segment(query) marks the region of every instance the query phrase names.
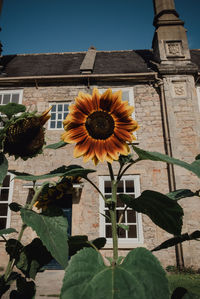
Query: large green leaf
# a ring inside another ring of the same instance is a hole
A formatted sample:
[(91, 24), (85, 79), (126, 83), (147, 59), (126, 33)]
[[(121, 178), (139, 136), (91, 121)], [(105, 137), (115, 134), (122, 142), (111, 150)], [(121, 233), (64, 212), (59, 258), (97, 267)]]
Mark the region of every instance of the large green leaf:
[(15, 230), (17, 229), (11, 228), (6, 228), (8, 229), (4, 229), (0, 230), (0, 236), (4, 235), (5, 234), (10, 234), (18, 231)]
[(189, 189), (180, 189), (176, 190), (166, 194), (166, 196), (167, 196), (172, 199), (175, 200), (179, 200), (183, 198), (190, 197), (192, 197), (196, 195), (196, 194)]
[(29, 278), (35, 279), (35, 277), (40, 268), (47, 264), (52, 260), (52, 256), (48, 251), (39, 238), (35, 238), (31, 243), (24, 247), (20, 254), (18, 261), (17, 259), (16, 267), (22, 271), (28, 279)]
[(157, 251), (163, 249), (167, 249), (165, 248), (171, 247), (188, 240), (198, 240), (196, 239), (200, 238), (200, 231), (195, 231), (189, 235), (188, 233), (181, 234), (180, 236), (174, 237), (167, 240), (162, 243), (158, 246), (151, 250), (153, 253), (153, 251)]
[(44, 245), (49, 250), (52, 255), (59, 263), (64, 269), (68, 263), (68, 246), (67, 239), (68, 241), (67, 232), (67, 226), (68, 228), (67, 218), (63, 214), (61, 209), (56, 209), (55, 207), (51, 207), (46, 215), (42, 214), (34, 213), (36, 212), (26, 209), (21, 209), (21, 215), (23, 222), (29, 226), (34, 230), (35, 230), (37, 234), (40, 238)]
[(185, 162), (178, 159), (173, 158), (163, 154), (156, 152), (152, 152), (143, 150), (133, 145), (132, 144), (133, 149), (137, 154), (139, 156), (140, 160), (146, 160), (159, 161), (168, 163), (172, 164), (177, 165), (186, 169), (192, 172), (198, 176), (200, 179), (200, 160), (196, 160), (190, 164)]
[(178, 235), (181, 233), (182, 223), (183, 210), (179, 204), (175, 201), (165, 195), (161, 193), (149, 190), (145, 190), (139, 197), (135, 199), (125, 194), (120, 194), (119, 196), (122, 202), (126, 204), (129, 207), (135, 210), (135, 211), (143, 213), (149, 216), (154, 223), (171, 234)]
[(8, 162), (5, 156), (1, 151), (0, 154), (0, 185), (2, 185), (4, 179), (7, 173), (8, 169)]
[(1, 105), (0, 108), (0, 112), (6, 115), (7, 115), (8, 118), (11, 118), (12, 116), (13, 115), (21, 112), (25, 112), (26, 108), (24, 105), (13, 103), (9, 103), (6, 105)]
[(85, 248), (72, 257), (71, 261), (66, 269), (61, 292), (61, 299), (72, 299), (76, 298), (81, 299), (138, 299), (168, 299), (169, 297), (168, 282), (166, 278), (166, 275), (159, 262), (149, 251), (144, 248), (137, 248), (133, 250), (127, 255), (122, 264), (113, 266), (106, 266), (101, 255), (90, 248)]
[(22, 173), (11, 170), (10, 172), (14, 174), (16, 179), (20, 179), (28, 181), (33, 181), (47, 179), (55, 177), (66, 176), (72, 176), (87, 177), (88, 174), (96, 171), (91, 169), (86, 169), (78, 165), (71, 165), (69, 166), (63, 166), (56, 169), (46, 174), (37, 176), (26, 173)]
[(69, 143), (67, 143), (63, 141), (59, 141), (59, 142), (52, 144), (50, 144), (44, 147), (46, 149), (57, 149), (65, 146)]

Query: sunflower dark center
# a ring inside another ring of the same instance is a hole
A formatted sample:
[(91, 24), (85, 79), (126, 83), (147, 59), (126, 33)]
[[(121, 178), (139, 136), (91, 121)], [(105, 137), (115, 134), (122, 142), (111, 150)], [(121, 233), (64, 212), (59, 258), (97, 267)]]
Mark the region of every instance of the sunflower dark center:
[(104, 140), (111, 136), (113, 134), (114, 130), (114, 121), (111, 115), (110, 116), (107, 112), (101, 111), (97, 111), (88, 116), (88, 117), (85, 124), (87, 130), (90, 136), (95, 139), (99, 139)]

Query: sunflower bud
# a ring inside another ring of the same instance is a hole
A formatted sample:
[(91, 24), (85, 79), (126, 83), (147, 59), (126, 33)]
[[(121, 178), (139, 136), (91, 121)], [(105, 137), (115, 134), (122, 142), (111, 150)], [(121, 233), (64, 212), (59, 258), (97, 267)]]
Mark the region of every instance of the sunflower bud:
[(50, 111), (51, 107), (39, 116), (32, 113), (25, 113), (20, 116), (10, 120), (8, 125), (6, 125), (4, 131), (5, 131), (4, 135), (3, 144), (3, 149), (4, 153), (8, 153), (11, 157), (12, 154), (16, 159), (20, 157), (24, 160), (31, 158), (41, 153), (42, 153), (42, 149), (44, 144), (45, 144), (44, 133), (45, 130), (43, 126), (50, 117), (48, 113)]

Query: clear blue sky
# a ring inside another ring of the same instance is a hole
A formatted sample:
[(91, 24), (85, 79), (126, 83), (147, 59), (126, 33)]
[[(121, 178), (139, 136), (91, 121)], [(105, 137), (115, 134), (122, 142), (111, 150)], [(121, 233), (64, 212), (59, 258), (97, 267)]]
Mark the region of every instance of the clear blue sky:
[[(141, 49), (150, 49), (154, 30), (153, 23), (153, 0), (100, 0), (102, 1), (89, 0), (4, 0), (3, 8), (0, 22), (2, 29), (0, 33), (0, 39), (3, 45), (3, 55), (9, 54), (66, 52), (77, 51), (86, 51), (92, 44), (99, 50), (118, 50)], [(200, 24), (200, 0), (175, 0), (176, 9), (188, 30), (188, 36), (190, 48), (195, 49), (200, 48), (200, 36), (199, 32)]]

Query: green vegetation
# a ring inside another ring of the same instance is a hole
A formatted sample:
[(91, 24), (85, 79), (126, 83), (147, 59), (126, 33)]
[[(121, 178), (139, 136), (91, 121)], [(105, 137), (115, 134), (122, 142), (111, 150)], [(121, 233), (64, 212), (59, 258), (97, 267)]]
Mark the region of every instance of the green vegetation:
[(199, 299), (200, 297), (200, 275), (198, 274), (171, 274), (167, 276), (168, 278), (170, 291), (171, 293), (178, 287), (183, 287), (193, 294), (199, 295)]

